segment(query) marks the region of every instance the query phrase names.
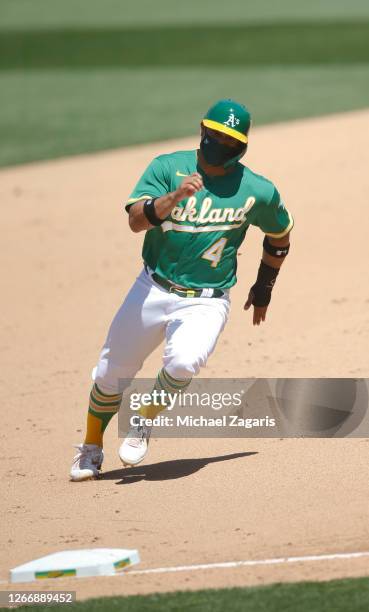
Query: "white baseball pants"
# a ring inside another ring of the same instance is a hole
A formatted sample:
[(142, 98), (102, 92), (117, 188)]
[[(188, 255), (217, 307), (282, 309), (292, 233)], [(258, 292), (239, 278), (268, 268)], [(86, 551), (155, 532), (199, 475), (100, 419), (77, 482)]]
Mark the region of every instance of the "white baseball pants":
[(147, 356), (165, 339), (165, 345), (162, 364), (171, 377), (178, 379), (187, 379), (197, 375), (201, 367), (205, 366), (208, 358), (215, 348), (217, 340), (224, 327), (228, 317), (230, 306), (229, 294), (219, 298), (184, 298), (165, 290), (152, 280), (148, 272), (142, 270), (114, 318), (110, 328), (93, 375), (95, 381), (102, 392), (109, 394), (121, 393), (128, 384), (123, 384), (123, 380), (131, 380), (141, 368)]

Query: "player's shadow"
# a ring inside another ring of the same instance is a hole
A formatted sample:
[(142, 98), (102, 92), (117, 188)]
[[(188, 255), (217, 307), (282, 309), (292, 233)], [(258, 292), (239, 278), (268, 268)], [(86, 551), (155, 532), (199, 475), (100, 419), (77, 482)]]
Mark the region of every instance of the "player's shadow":
[(110, 480), (121, 479), (115, 484), (128, 484), (138, 482), (143, 480), (150, 481), (160, 481), (180, 478), (188, 476), (200, 470), (209, 464), (241, 458), (248, 457), (257, 454), (257, 452), (240, 452), (240, 453), (195, 459), (180, 459), (145, 465), (145, 464), (130, 468), (124, 468), (105, 472), (101, 476), (101, 480)]

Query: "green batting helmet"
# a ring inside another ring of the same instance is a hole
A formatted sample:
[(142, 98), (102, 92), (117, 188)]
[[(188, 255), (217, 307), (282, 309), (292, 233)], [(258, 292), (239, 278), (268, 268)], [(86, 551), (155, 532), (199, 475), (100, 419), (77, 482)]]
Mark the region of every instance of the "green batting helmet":
[(251, 123), (251, 116), (247, 108), (243, 105), (231, 99), (222, 99), (215, 103), (207, 112), (202, 122), (204, 126), (214, 130), (222, 132), (246, 144), (248, 141), (248, 134)]

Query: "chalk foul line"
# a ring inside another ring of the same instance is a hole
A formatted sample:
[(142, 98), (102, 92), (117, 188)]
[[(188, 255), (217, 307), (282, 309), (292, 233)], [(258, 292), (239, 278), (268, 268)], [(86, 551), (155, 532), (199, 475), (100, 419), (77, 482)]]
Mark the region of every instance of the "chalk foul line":
[(331, 560), (345, 560), (365, 557), (369, 557), (369, 551), (363, 552), (339, 553), (316, 555), (312, 555), (289, 557), (284, 557), (256, 560), (249, 560), (224, 562), (170, 567), (164, 567), (139, 570), (129, 570), (125, 573), (138, 575), (194, 571), (213, 569), (226, 569), (230, 568), (275, 565), (306, 562), (326, 561)]

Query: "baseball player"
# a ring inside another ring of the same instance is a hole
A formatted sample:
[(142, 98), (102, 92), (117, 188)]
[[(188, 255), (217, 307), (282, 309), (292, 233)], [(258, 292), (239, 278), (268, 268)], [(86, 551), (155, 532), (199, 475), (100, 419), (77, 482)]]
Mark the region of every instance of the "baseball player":
[[(164, 340), (163, 362), (154, 389), (174, 393), (184, 390), (207, 362), (227, 321), (230, 305), (230, 288), (236, 283), (237, 253), (250, 225), (258, 226), (264, 234), (262, 257), (255, 282), (249, 292), (244, 308), (253, 307), (253, 324), (258, 325), (265, 320), (274, 284), (282, 264), (289, 250), (289, 233), (293, 226), (293, 220), (273, 183), (239, 162), (247, 150), (251, 118), (247, 108), (233, 100), (225, 99), (214, 104), (202, 120), (199, 150), (180, 151), (156, 157), (148, 166), (132, 193), (125, 207), (132, 232), (146, 232), (143, 247), (143, 268), (113, 320), (96, 366), (87, 417), (87, 431), (84, 443), (79, 445), (70, 473), (72, 480), (79, 481), (98, 477), (103, 460), (103, 434), (110, 420), (119, 410), (124, 389), (122, 381), (132, 380), (142, 367), (147, 356)], [(133, 466), (141, 462), (146, 454), (151, 431), (150, 422), (163, 407), (153, 404), (139, 408), (140, 422), (132, 426), (118, 452), (123, 464)]]

